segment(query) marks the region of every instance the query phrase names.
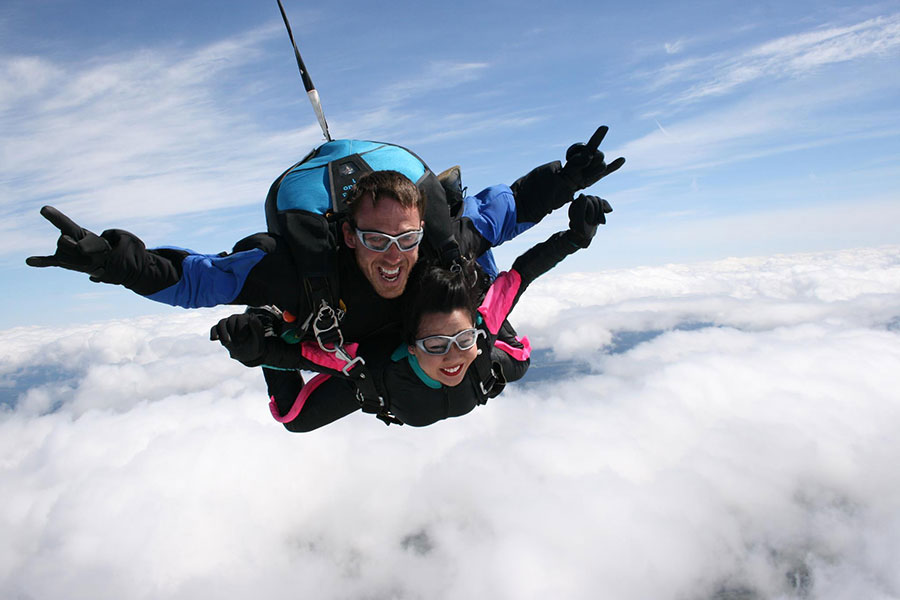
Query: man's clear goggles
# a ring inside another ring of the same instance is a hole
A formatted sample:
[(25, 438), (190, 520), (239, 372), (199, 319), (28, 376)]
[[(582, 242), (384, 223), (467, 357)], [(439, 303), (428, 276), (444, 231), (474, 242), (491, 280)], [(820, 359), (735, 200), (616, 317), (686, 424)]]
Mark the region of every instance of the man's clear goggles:
[(470, 349), (476, 345), (479, 335), (485, 335), (484, 331), (474, 328), (469, 328), (461, 331), (453, 336), (435, 335), (416, 340), (416, 346), (427, 354), (434, 355), (444, 355), (449, 351), (451, 344), (455, 344), (460, 351), (465, 351)]
[(395, 236), (375, 231), (367, 231), (356, 229), (356, 235), (363, 246), (370, 250), (382, 253), (388, 251), (391, 245), (396, 243), (397, 248), (402, 252), (410, 251), (418, 246), (423, 238), (425, 230), (421, 229), (411, 231)]

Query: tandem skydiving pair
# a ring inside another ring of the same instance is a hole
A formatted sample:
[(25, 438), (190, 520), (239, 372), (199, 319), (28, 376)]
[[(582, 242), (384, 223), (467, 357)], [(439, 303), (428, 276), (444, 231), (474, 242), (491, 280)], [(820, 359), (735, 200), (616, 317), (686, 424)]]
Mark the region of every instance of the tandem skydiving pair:
[[(506, 318), (528, 285), (568, 255), (588, 246), (611, 208), (604, 199), (577, 193), (623, 166), (624, 157), (607, 164), (599, 146), (608, 131), (604, 125), (586, 142), (569, 146), (565, 160), (540, 165), (510, 185), (494, 185), (473, 196), (465, 196), (457, 167), (436, 175), (415, 154), (397, 145), (355, 140), (333, 140), (318, 147), (274, 181), (266, 201), (267, 231), (241, 239), (229, 254), (205, 255), (174, 247), (147, 249), (139, 237), (118, 228), (95, 235), (48, 205), (40, 213), (61, 231), (54, 255), (28, 257), (27, 264), (37, 267), (55, 266), (89, 274), (91, 281), (122, 285), (146, 298), (189, 309), (224, 304), (247, 305), (247, 311), (221, 320), (210, 332), (233, 357), (249, 367), (262, 366), (273, 416), (291, 432), (311, 431), (361, 409), (386, 422), (422, 426), (466, 413), (500, 393), (507, 383), (521, 378), (530, 364), (528, 338), (518, 336)], [(569, 227), (520, 255), (509, 270), (499, 274), (489, 249), (513, 238), (568, 203)], [(320, 373), (304, 385), (301, 369)]]

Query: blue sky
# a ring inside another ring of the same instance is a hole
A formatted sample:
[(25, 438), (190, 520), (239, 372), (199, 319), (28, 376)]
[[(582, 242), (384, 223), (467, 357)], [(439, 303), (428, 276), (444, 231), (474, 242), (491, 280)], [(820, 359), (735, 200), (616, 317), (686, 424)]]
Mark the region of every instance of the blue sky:
[[(392, 3), (388, 9), (361, 2), (307, 4), (285, 0), (300, 47), (319, 90), (333, 135), (390, 141), (410, 146), (436, 170), (460, 163), (469, 190), (512, 180), (537, 164), (561, 158), (569, 143), (586, 139), (599, 123), (611, 126), (603, 149), (629, 159), (624, 170), (593, 188), (616, 209), (593, 249), (565, 265), (566, 270), (590, 270), (898, 243), (900, 208), (900, 3), (646, 3), (634, 6), (576, 2), (561, 10), (546, 3)], [(51, 252), (55, 230), (37, 214), (41, 205), (53, 204), (95, 232), (115, 226), (137, 232), (150, 246), (172, 244), (207, 252), (227, 250), (239, 238), (264, 228), (262, 202), (271, 180), (320, 141), (321, 135), (305, 97), (275, 2), (129, 3), (7, 0), (0, 9), (0, 273), (3, 282), (0, 327), (84, 321), (170, 310), (76, 274), (24, 267), (25, 256)], [(500, 265), (565, 222), (559, 215), (498, 253)]]

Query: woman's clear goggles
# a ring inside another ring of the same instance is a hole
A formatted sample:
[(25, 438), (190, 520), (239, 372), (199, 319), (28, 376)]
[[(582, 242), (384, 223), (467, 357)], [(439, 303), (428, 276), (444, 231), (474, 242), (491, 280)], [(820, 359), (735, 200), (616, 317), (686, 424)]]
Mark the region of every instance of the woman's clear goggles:
[(356, 229), (356, 235), (363, 246), (370, 250), (382, 253), (388, 251), (392, 244), (396, 244), (397, 248), (402, 252), (410, 251), (418, 246), (423, 238), (425, 230), (421, 229), (411, 231), (395, 236), (375, 231), (367, 231)]
[(485, 335), (484, 331), (476, 328), (469, 328), (461, 331), (453, 336), (435, 335), (416, 340), (416, 346), (427, 354), (434, 355), (444, 355), (449, 351), (451, 344), (455, 344), (460, 351), (465, 351), (470, 349), (476, 345), (479, 335)]

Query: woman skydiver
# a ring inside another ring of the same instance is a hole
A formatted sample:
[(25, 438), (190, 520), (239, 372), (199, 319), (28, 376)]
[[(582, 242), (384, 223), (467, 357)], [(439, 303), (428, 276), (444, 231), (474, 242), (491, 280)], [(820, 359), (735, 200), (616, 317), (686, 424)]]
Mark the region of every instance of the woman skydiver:
[[(521, 379), (529, 365), (530, 346), (526, 338), (519, 338), (506, 319), (528, 285), (578, 249), (587, 248), (611, 208), (603, 198), (581, 195), (569, 207), (569, 228), (550, 237), (518, 257), (511, 268), (490, 284), (473, 261), (465, 261), (452, 269), (421, 265), (415, 270), (405, 296), (404, 344), (397, 348), (348, 347), (351, 352), (365, 357), (376, 388), (398, 422), (416, 426), (430, 425), (439, 420), (463, 415), (500, 393), (507, 382)], [(331, 354), (323, 352), (313, 340), (293, 345), (271, 334), (272, 324), (266, 315), (252, 312), (229, 316), (214, 327), (218, 339), (235, 355), (256, 356), (252, 363), (270, 368), (290, 370), (312, 370), (320, 372), (296, 394), (274, 393), (269, 404), (274, 417), (292, 432), (309, 432), (360, 409), (356, 382), (344, 376), (340, 362)]]

